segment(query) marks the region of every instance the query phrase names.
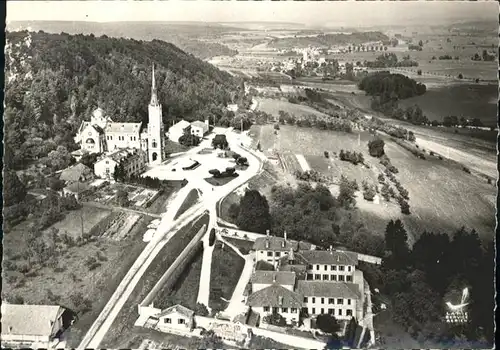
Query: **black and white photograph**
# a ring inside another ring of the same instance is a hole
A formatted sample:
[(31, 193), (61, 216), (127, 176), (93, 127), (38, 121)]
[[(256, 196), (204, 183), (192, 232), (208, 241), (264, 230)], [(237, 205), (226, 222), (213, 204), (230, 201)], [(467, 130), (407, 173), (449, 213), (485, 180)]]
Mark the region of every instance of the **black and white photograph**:
[(365, 349), (486, 349), (495, 347), (495, 234), (497, 226), (499, 4), (494, 1), (9, 1), (5, 5), (3, 136), (3, 242), (1, 297), (1, 349), (19, 349)]

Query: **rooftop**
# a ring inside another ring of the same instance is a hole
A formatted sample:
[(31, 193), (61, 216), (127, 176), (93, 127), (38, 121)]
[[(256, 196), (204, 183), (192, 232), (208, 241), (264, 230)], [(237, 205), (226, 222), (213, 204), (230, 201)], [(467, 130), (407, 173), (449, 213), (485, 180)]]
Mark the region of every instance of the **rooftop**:
[(191, 317), (194, 315), (194, 311), (191, 310), (179, 304), (178, 304), (161, 311), (157, 316), (157, 317), (161, 317), (172, 313), (178, 313), (182, 315), (187, 317)]
[(1, 317), (2, 334), (10, 334), (30, 336), (50, 336), (52, 333), (53, 325), (58, 318), (62, 314), (64, 310), (61, 306), (51, 305), (28, 305), (8, 304), (2, 301), (1, 309), (2, 319)]
[(208, 125), (205, 123), (201, 121), (195, 121), (191, 123), (191, 126), (199, 127), (204, 129), (208, 129)]
[(256, 284), (271, 284), (276, 283), (282, 285), (289, 285), (294, 286), (296, 277), (294, 272), (280, 271), (270, 271), (256, 270), (251, 277), (250, 282)]
[(107, 132), (111, 132), (132, 133), (136, 133), (140, 132), (141, 127), (142, 123), (132, 123), (128, 122), (121, 123), (115, 122), (111, 122), (106, 125), (106, 127), (105, 131)]
[(60, 180), (63, 180), (69, 182), (74, 182), (83, 180), (85, 177), (90, 176), (94, 173), (93, 172), (90, 168), (85, 165), (81, 163), (79, 163), (62, 171), (60, 176)]
[(299, 242), (292, 240), (286, 239), (283, 237), (269, 236), (261, 237), (257, 238), (252, 249), (257, 250), (262, 250), (285, 251), (289, 251), (291, 247), (294, 251), (301, 250), (306, 250), (311, 249), (311, 244), (304, 242)]
[(249, 296), (247, 301), (247, 305), (254, 307), (261, 307), (265, 306), (276, 307), (289, 307), (300, 308), (302, 305), (302, 296), (297, 293), (291, 291), (277, 284), (272, 285), (254, 293)]
[(182, 120), (180, 121), (172, 126), (171, 126), (169, 130), (174, 129), (178, 129), (182, 130), (190, 126), (191, 125), (188, 121)]
[(355, 299), (360, 299), (360, 295), (359, 290), (357, 285), (353, 283), (337, 282), (309, 281), (307, 280), (298, 280), (296, 291), (302, 295), (306, 296), (329, 297), (333, 297)]
[(331, 251), (309, 250), (305, 250), (295, 255), (300, 255), (310, 264), (320, 264), (343, 265), (358, 265), (358, 258), (356, 253), (350, 252), (333, 250)]

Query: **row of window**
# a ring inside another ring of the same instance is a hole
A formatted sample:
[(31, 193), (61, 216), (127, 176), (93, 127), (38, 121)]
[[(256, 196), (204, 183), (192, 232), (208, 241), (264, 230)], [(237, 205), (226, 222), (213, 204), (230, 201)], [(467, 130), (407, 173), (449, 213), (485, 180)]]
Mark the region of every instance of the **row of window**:
[[(120, 141), (124, 141), (125, 140), (125, 136), (118, 136), (118, 140)], [(106, 135), (106, 140), (113, 140), (113, 139), (112, 135)], [(130, 141), (136, 141), (137, 139), (137, 137), (135, 136), (130, 136)]]
[[(335, 309), (331, 308), (328, 309), (328, 314), (335, 316)], [(345, 315), (348, 316), (352, 316), (353, 313), (351, 309), (347, 309)], [(343, 316), (343, 310), (341, 309), (337, 309), (337, 316)], [(316, 313), (316, 309), (312, 307), (311, 312), (314, 316)], [(324, 314), (326, 309), (322, 308), (320, 314)]]
[[(338, 265), (330, 265), (330, 270), (333, 271), (337, 271), (337, 267), (339, 271), (345, 271), (345, 268), (346, 266), (342, 265), (336, 266)], [(308, 265), (308, 270), (313, 270), (313, 265)], [(324, 270), (327, 271), (328, 271), (328, 265), (324, 265)], [(351, 266), (347, 266), (347, 269), (348, 272), (352, 271), (351, 270)], [(316, 265), (316, 270), (320, 270), (320, 265)]]
[[(164, 321), (164, 323), (170, 324), (172, 323), (172, 319), (170, 318), (165, 318)], [(183, 319), (178, 319), (178, 322), (176, 323), (181, 324), (185, 324), (185, 320)]]
[(316, 280), (331, 281), (348, 282), (352, 282), (354, 278), (350, 275), (345, 275), (347, 276), (341, 275), (337, 275), (331, 274), (333, 275), (326, 274), (320, 275), (322, 274), (308, 274), (307, 276), (307, 280)]
[[(298, 313), (298, 309), (296, 308), (290, 308), (282, 307), (280, 312), (280, 308), (278, 307), (273, 307), (272, 310), (273, 313), (279, 313), (277, 312), (288, 313), (289, 311), (290, 309), (290, 313)], [(269, 312), (271, 308), (268, 306), (264, 306), (263, 308), (264, 312)]]
[[(337, 298), (337, 305), (343, 305), (344, 303), (344, 299), (342, 298)], [(328, 298), (328, 305), (329, 304), (335, 304), (335, 298)], [(325, 304), (325, 301), (327, 298), (321, 297), (320, 299), (321, 304)], [(312, 303), (316, 303), (316, 297), (310, 297)], [(309, 299), (308, 297), (304, 297), (304, 303), (307, 303)], [(347, 301), (347, 305), (351, 305), (351, 299), (346, 299)]]

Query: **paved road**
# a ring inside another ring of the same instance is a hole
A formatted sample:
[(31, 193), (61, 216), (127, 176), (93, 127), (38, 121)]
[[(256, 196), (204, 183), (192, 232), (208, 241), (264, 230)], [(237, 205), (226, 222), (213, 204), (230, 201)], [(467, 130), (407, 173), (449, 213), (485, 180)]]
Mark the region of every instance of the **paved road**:
[[(104, 308), (79, 345), (78, 350), (89, 348), (98, 348), (100, 343), (111, 326), (114, 320), (147, 268), (169, 239), (177, 233), (179, 229), (208, 209), (210, 214), (210, 220), (207, 233), (216, 225), (216, 205), (219, 200), (226, 196), (261, 171), (261, 164), (258, 157), (244, 148), (240, 147), (240, 140), (238, 135), (228, 132), (227, 136), (228, 142), (233, 150), (249, 159), (250, 166), (236, 178), (224, 186), (214, 188), (194, 172), (186, 177), (188, 183), (171, 202), (166, 212), (163, 216), (154, 236), (128, 272)], [(203, 195), (200, 201), (178, 218), (174, 220), (175, 215), (189, 192), (193, 188), (201, 190)], [(191, 154), (196, 153), (205, 147), (209, 147), (211, 140), (207, 138), (199, 146), (187, 152), (184, 157), (188, 158)]]

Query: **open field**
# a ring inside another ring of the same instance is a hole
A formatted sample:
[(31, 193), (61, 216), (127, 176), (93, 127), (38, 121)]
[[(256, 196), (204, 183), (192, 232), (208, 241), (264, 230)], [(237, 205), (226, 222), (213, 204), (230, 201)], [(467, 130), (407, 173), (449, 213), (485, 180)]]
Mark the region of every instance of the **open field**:
[(80, 209), (68, 212), (64, 219), (56, 223), (46, 230), (47, 232), (53, 228), (57, 229), (60, 234), (65, 234), (70, 235), (74, 240), (78, 237), (82, 237), (82, 224), (83, 226), (83, 234), (89, 233), (92, 228), (102, 220), (103, 220), (111, 214), (111, 210), (104, 210), (99, 208), (87, 207), (85, 206)]
[[(362, 197), (358, 197), (358, 206), (370, 227), (382, 232), (389, 219), (400, 217), (416, 238), (424, 230), (452, 230), (464, 225), (470, 228), (474, 228), (484, 237), (490, 237), (495, 225), (493, 200), (495, 192), (494, 186), (475, 176), (466, 173), (455, 165), (451, 166), (446, 161), (428, 156), (426, 160), (419, 159), (393, 142), (386, 138), (386, 152), (394, 165), (400, 170), (396, 177), (409, 192), (411, 216), (403, 216), (398, 209), (390, 204), (386, 207), (383, 201), (379, 204), (365, 202)], [(359, 145), (357, 134), (351, 134), (290, 126), (282, 126), (279, 132), (280, 142), (274, 141), (279, 137), (273, 134), (273, 125), (253, 126), (252, 134), (260, 140), (263, 149), (279, 146), (279, 150), (293, 154), (299, 150), (304, 155), (310, 167), (336, 179), (343, 175), (360, 183), (365, 180), (372, 184), (377, 183), (377, 177), (383, 170), (377, 159), (369, 156), (367, 143), (372, 137), (368, 132), (359, 133)], [(332, 155), (333, 152), (339, 153), (340, 149), (361, 152), (371, 169), (345, 162)], [(324, 150), (330, 151), (330, 159), (323, 157)]]
[(195, 255), (189, 264), (182, 273), (170, 291), (166, 290), (159, 292), (155, 299), (154, 304), (156, 308), (164, 309), (175, 304), (180, 304), (195, 311), (198, 293), (201, 271), (203, 253), (203, 249), (200, 249), (199, 253)]
[(318, 116), (326, 117), (326, 115), (308, 106), (300, 105), (291, 103), (285, 100), (280, 100), (264, 98), (256, 98), (258, 105), (257, 109), (273, 115), (274, 116), (278, 117), (280, 109), (288, 113), (293, 114), (297, 116), (305, 116), (310, 114), (314, 114)]
[(208, 224), (208, 215), (204, 215), (180, 229), (170, 240), (159, 253), (151, 263), (127, 300), (109, 329), (101, 343), (101, 347), (116, 348), (124, 348), (125, 337), (135, 329), (134, 324), (138, 316), (137, 307), (151, 290), (158, 280), (175, 260), (185, 247), (187, 243), (193, 238), (203, 225)]
[(218, 241), (216, 241), (212, 259), (209, 303), (211, 308), (217, 310), (221, 310), (225, 309), (228, 303), (220, 298), (223, 298), (229, 301), (231, 298), (244, 266), (244, 260), (231, 248)]

